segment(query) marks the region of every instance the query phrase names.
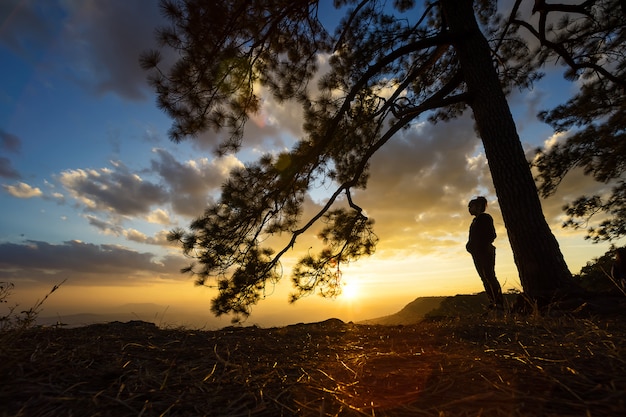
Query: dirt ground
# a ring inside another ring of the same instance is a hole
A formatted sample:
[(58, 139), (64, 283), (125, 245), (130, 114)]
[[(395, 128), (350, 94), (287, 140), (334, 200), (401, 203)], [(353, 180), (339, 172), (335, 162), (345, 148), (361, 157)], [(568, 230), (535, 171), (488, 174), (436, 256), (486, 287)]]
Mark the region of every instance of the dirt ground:
[(0, 334), (0, 416), (375, 416), (626, 416), (626, 321), (624, 316), (575, 318), (570, 316), (529, 318), (475, 316), (462, 318), (432, 320), (409, 326), (359, 325), (332, 319), (320, 323), (295, 325), (279, 328), (231, 327), (216, 331), (181, 329), (161, 329), (146, 322), (110, 323), (77, 328), (37, 328)]

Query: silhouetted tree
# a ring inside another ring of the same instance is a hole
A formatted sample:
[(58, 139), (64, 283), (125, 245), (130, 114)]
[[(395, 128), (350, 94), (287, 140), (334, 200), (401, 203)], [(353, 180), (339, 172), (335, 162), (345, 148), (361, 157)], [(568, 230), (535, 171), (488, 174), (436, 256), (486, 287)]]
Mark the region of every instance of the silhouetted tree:
[(616, 248), (612, 245), (608, 251), (603, 255), (588, 262), (581, 269), (579, 273), (573, 276), (574, 280), (579, 283), (582, 288), (584, 288), (590, 292), (617, 295), (623, 295), (623, 293), (617, 281), (616, 283), (611, 274), (612, 267), (615, 262), (615, 256)]
[[(372, 253), (377, 243), (371, 221), (353, 200), (351, 190), (367, 186), (369, 160), (394, 134), (425, 116), (433, 123), (456, 117), (470, 107), (483, 144), (525, 294), (540, 300), (571, 289), (573, 282), (558, 245), (542, 213), (539, 197), (505, 96), (513, 87), (526, 88), (541, 75), (535, 71), (538, 62), (518, 33), (517, 2), (512, 17), (502, 21), (496, 12), (496, 1), (446, 0), (421, 2), (396, 0), (391, 11), (383, 0), (335, 0), (345, 15), (332, 36), (319, 19), (318, 0), (219, 1), (165, 0), (161, 5), (172, 26), (160, 30), (159, 41), (179, 54), (179, 60), (168, 70), (161, 68), (159, 51), (144, 54), (141, 65), (151, 70), (151, 81), (158, 95), (158, 105), (175, 120), (169, 135), (175, 142), (209, 129), (228, 130), (231, 135), (219, 146), (218, 153), (238, 150), (247, 117), (261, 106), (254, 86), (263, 85), (278, 99), (299, 102), (304, 111), (304, 136), (291, 151), (266, 157), (233, 172), (222, 190), (221, 198), (192, 223), (189, 231), (174, 230), (169, 237), (181, 242), (184, 252), (199, 261), (185, 270), (197, 275), (198, 285), (215, 276), (219, 293), (211, 308), (216, 315), (231, 313), (248, 315), (250, 306), (258, 301), (267, 283), (280, 278), (280, 259), (312, 225), (320, 221), (325, 225), (320, 235), (327, 247), (320, 252), (304, 256), (294, 268), (295, 299), (318, 289), (329, 295), (336, 293), (338, 266)], [(318, 180), (334, 186), (327, 204), (311, 218), (302, 219), (302, 206), (309, 189)], [(331, 70), (322, 77), (314, 95), (308, 87), (316, 72), (320, 53), (329, 56)], [(262, 245), (268, 235), (289, 235), (288, 242), (277, 251)]]
[[(540, 150), (535, 162), (539, 172), (540, 192), (544, 197), (553, 194), (566, 174), (574, 168), (582, 168), (586, 174), (603, 183), (612, 184), (612, 190), (608, 193), (580, 197), (563, 208), (569, 217), (563, 225), (576, 228), (587, 227), (587, 237), (595, 242), (616, 239), (626, 235), (626, 148), (626, 3), (622, 0), (588, 1), (567, 7), (572, 16), (557, 21), (553, 27), (537, 32), (525, 22), (516, 22), (534, 33), (544, 46), (538, 56), (540, 63), (555, 59), (561, 60), (567, 66), (566, 77), (572, 80), (579, 80), (582, 88), (568, 102), (548, 111), (541, 112), (540, 117), (560, 132), (572, 132), (565, 141), (547, 149)], [(555, 7), (537, 0), (535, 8), (544, 22)], [(591, 217), (600, 213), (605, 214), (598, 224), (590, 224)], [(558, 33), (553, 40), (547, 38), (550, 31)]]

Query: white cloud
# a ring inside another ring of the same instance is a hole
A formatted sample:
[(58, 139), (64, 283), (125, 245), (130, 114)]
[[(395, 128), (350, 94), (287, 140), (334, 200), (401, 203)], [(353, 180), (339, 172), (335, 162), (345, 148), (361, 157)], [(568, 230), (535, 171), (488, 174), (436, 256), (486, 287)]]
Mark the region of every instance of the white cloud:
[(167, 225), (172, 224), (172, 221), (167, 211), (160, 208), (154, 210), (146, 216), (146, 220), (152, 223)]
[(556, 132), (547, 139), (545, 140), (543, 145), (546, 150), (549, 150), (556, 145), (556, 144), (565, 142), (568, 136), (568, 132)]
[(20, 181), (17, 185), (3, 185), (3, 187), (8, 193), (14, 197), (27, 199), (30, 198), (38, 197), (42, 196), (42, 192), (39, 188), (31, 186)]
[(167, 240), (168, 230), (163, 230), (158, 232), (153, 236), (149, 236), (135, 229), (131, 229), (124, 230), (123, 233), (127, 240), (139, 243), (161, 246), (166, 247), (172, 247), (174, 244)]

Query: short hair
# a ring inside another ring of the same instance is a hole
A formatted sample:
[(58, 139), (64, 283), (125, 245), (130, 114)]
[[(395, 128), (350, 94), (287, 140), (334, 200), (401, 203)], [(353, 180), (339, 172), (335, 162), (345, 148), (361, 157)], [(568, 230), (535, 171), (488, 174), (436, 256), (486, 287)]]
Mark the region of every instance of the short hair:
[(471, 200), (469, 204), (473, 204), (473, 203), (477, 204), (481, 206), (483, 211), (486, 209), (487, 205), (487, 199), (483, 196), (479, 196)]

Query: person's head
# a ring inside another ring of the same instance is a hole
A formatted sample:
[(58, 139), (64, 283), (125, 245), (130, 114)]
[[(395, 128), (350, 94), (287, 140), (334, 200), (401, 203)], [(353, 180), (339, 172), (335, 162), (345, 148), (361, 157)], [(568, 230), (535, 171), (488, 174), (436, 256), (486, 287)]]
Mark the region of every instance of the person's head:
[(486, 210), (487, 204), (487, 200), (484, 196), (479, 196), (469, 202), (468, 207), (469, 213), (475, 216), (482, 213)]

